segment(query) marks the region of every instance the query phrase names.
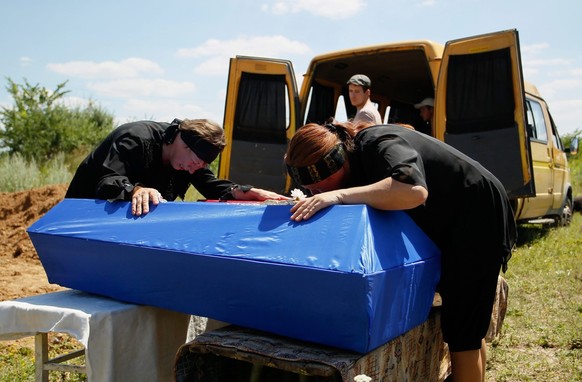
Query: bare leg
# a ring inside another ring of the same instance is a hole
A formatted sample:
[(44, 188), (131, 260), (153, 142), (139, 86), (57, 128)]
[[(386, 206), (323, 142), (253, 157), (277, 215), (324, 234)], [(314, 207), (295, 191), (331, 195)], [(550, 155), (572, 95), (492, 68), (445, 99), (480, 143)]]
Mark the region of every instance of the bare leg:
[(485, 339), (482, 339), (481, 349), (480, 350), (481, 354), (482, 370), (482, 382), (485, 382), (485, 376), (487, 357), (487, 349)]
[(485, 351), (483, 341), (482, 343), (481, 349), (458, 352), (451, 352), (452, 382), (484, 382), (485, 362), (486, 364)]

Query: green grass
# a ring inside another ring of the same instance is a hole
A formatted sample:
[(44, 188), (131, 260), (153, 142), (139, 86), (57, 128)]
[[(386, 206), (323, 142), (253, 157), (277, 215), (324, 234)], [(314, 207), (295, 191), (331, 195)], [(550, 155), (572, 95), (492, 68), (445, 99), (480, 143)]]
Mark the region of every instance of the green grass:
[(73, 174), (64, 163), (65, 163), (64, 155), (62, 154), (56, 158), (45, 163), (41, 166), (37, 165), (34, 161), (28, 162), (19, 155), (15, 155), (11, 156), (5, 155), (0, 156), (0, 192), (13, 192), (35, 188), (50, 184), (68, 184), (72, 178)]
[[(34, 349), (27, 346), (20, 346), (16, 343), (5, 344), (0, 342), (0, 382), (35, 382), (35, 366)], [(49, 357), (53, 358), (59, 355), (65, 354), (82, 348), (81, 344), (71, 336), (61, 333), (48, 333), (49, 347)], [(51, 371), (49, 374), (49, 382), (76, 382), (87, 381), (87, 375), (69, 372)], [(85, 363), (84, 356), (67, 362), (69, 364), (81, 365)], [(32, 341), (30, 346), (34, 346), (34, 341)]]
[(488, 381), (500, 382), (505, 381), (582, 381), (582, 263), (579, 258), (582, 251), (582, 215), (576, 212), (571, 227), (553, 229), (532, 225), (521, 226), (519, 230), (519, 245), (510, 262), (508, 271), (504, 276), (509, 284), (508, 309), (500, 338), (489, 345)]
[[(68, 184), (72, 179), (78, 163), (83, 159), (86, 153), (75, 153), (68, 155), (62, 154), (40, 166), (35, 161), (27, 161), (18, 154), (11, 156), (4, 154), (0, 154), (0, 192), (14, 192), (36, 188), (46, 185), (55, 184)], [(203, 198), (194, 187), (190, 187), (187, 192), (184, 199), (186, 201), (195, 201)], [(218, 161), (214, 161), (209, 167), (216, 175), (218, 172)]]

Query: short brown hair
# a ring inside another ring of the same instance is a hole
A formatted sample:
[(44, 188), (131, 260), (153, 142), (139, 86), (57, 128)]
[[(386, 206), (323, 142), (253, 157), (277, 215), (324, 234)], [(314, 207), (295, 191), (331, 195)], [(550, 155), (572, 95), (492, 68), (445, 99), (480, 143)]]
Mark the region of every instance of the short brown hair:
[(179, 130), (192, 131), (209, 143), (216, 147), (221, 151), (223, 150), (226, 145), (226, 141), (223, 128), (217, 123), (208, 119), (185, 119), (180, 123)]

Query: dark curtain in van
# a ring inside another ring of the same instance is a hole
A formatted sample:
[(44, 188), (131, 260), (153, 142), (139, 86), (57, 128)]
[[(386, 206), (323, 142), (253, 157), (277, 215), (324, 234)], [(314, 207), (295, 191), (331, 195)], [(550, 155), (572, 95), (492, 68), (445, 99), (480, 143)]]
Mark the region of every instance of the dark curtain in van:
[(515, 106), (513, 95), (512, 70), (509, 48), (477, 54), (455, 55), (450, 57), (447, 76), (447, 132), (451, 134), (476, 132), (514, 127), (514, 110)]
[(331, 117), (335, 115), (334, 93), (334, 89), (330, 87), (326, 87), (316, 82), (313, 82), (309, 109), (306, 120), (306, 123), (314, 123), (323, 124)]
[(250, 73), (242, 73), (238, 96), (233, 134), (233, 139), (258, 142), (285, 143), (286, 119), (285, 75), (266, 75)]
[(355, 116), (357, 112), (357, 108), (356, 107), (352, 105), (349, 95), (349, 85), (348, 87), (347, 85), (343, 87), (342, 92), (347, 118), (349, 120), (353, 119)]

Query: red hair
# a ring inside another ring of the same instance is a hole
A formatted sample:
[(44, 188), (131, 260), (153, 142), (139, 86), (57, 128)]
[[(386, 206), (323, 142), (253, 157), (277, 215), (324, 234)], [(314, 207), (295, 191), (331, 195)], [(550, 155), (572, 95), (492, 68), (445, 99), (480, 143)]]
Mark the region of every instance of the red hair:
[(302, 167), (315, 164), (333, 149), (339, 142), (344, 143), (346, 150), (350, 151), (353, 146), (352, 138), (354, 135), (354, 128), (350, 122), (342, 123), (333, 121), (325, 125), (321, 125), (313, 123), (308, 124), (300, 128), (294, 135), (289, 144), (285, 157), (285, 165), (293, 167)]

